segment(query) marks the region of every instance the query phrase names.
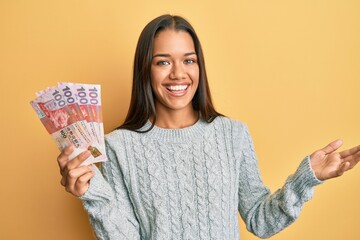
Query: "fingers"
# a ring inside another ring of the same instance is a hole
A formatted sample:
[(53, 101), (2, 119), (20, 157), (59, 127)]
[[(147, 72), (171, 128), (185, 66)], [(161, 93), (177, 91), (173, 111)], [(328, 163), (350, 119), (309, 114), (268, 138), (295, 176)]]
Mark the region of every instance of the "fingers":
[(345, 162), (348, 162), (350, 166), (349, 165), (349, 169), (353, 168), (355, 165), (359, 163), (360, 159), (360, 151), (355, 154), (348, 156), (342, 160)]
[(74, 150), (75, 146), (73, 145), (71, 145), (67, 147), (61, 152), (62, 153), (58, 156), (57, 161), (60, 168), (61, 169), (63, 169), (67, 162), (70, 155)]
[(339, 139), (337, 140), (336, 140), (332, 142), (320, 150), (321, 152), (322, 150), (325, 154), (329, 154), (337, 150), (343, 143), (343, 141)]
[(60, 169), (61, 176), (62, 175), (64, 175), (64, 173), (69, 171), (81, 165), (86, 159), (90, 157), (91, 153), (88, 150), (83, 152), (76, 157), (70, 160), (69, 161), (69, 156), (73, 153), (74, 149), (75, 149), (73, 145), (70, 146), (64, 149), (64, 151), (59, 155), (57, 159)]
[(63, 176), (61, 180), (61, 184), (65, 187), (66, 191), (67, 191), (78, 197), (84, 194), (87, 190), (89, 186), (89, 182), (90, 180), (94, 175), (95, 174), (91, 166), (82, 166), (71, 170), (65, 175), (67, 176)]
[(57, 159), (60, 168), (60, 172), (62, 176), (61, 181), (61, 185), (63, 185), (67, 191), (78, 197), (84, 194), (87, 190), (89, 186), (89, 181), (94, 175), (94, 173), (91, 166), (81, 166), (82, 163), (92, 155), (88, 150), (83, 152), (74, 158), (73, 159), (69, 159), (72, 153), (74, 156), (75, 150), (79, 150), (72, 145), (70, 146), (64, 149)]
[(348, 162), (344, 162), (339, 168), (337, 171), (337, 176), (339, 176), (343, 175), (343, 173), (351, 168), (351, 164)]
[(345, 150), (339, 153), (342, 158), (345, 158), (352, 155), (359, 154), (360, 154), (360, 145), (355, 147), (354, 147), (350, 149)]
[(87, 166), (82, 166), (77, 168), (64, 172), (63, 176), (62, 174), (61, 185), (62, 185), (66, 188), (68, 188), (68, 186), (72, 186), (76, 182), (79, 177), (87, 173), (88, 172), (92, 171), (91, 167)]
[(69, 161), (68, 159), (63, 169), (61, 170), (65, 171), (69, 171), (80, 166), (86, 159), (90, 157), (91, 154), (90, 151), (87, 150), (83, 152), (76, 157)]

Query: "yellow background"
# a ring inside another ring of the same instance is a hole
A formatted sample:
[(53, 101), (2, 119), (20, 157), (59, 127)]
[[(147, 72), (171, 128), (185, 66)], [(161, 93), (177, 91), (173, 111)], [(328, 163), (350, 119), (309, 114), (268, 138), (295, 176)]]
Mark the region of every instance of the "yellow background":
[[(58, 150), (29, 104), (35, 92), (63, 81), (102, 84), (103, 110), (106, 133), (124, 121), (129, 101), (132, 65), (136, 41), (142, 29), (148, 21), (164, 13), (179, 14), (189, 19), (197, 31), (203, 45), (212, 92), (217, 109), (228, 116), (244, 121), (248, 124), (254, 140), (264, 181), (273, 191), (282, 186), (287, 176), (294, 171), (304, 156), (337, 138), (342, 138), (345, 142), (344, 148), (359, 144), (360, 120), (360, 1), (309, 0), (299, 1), (278, 0), (218, 1), (179, 1), (61, 0), (0, 0), (1, 146), (0, 201), (0, 239), (36, 239), (40, 240), (57, 239), (93, 239), (90, 225), (79, 201), (65, 192), (59, 183), (60, 177), (56, 161)], [(332, 180), (316, 188), (314, 199), (307, 203), (299, 219), (291, 226), (271, 239), (305, 239), (334, 240), (360, 239), (359, 217), (360, 211), (360, 191), (358, 187), (360, 176), (360, 166), (337, 180)], [(246, 240), (258, 238), (247, 232), (241, 220), (241, 237)]]

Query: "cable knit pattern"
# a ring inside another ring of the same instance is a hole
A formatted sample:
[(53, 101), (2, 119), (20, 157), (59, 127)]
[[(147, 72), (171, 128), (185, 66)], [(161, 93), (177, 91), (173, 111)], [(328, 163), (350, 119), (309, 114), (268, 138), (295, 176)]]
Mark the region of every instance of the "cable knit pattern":
[(175, 171), (176, 165), (173, 160), (172, 155), (174, 154), (172, 148), (167, 145), (163, 143), (159, 143), (159, 148), (161, 152), (161, 157), (163, 160), (164, 169), (165, 173), (167, 193), (166, 197), (167, 197), (169, 213), (171, 217), (169, 220), (171, 225), (171, 234), (168, 239), (175, 239), (175, 236), (181, 235), (181, 224), (180, 215), (181, 213), (178, 208), (179, 203), (179, 199), (175, 198), (178, 196), (178, 179), (170, 177), (173, 176)]
[(181, 216), (183, 227), (182, 239), (197, 239), (197, 236), (194, 236), (194, 230), (196, 222), (195, 221), (195, 210), (194, 203), (195, 205), (194, 188), (192, 183), (193, 179), (192, 172), (193, 172), (191, 164), (189, 161), (191, 159), (187, 148), (188, 144), (177, 144), (175, 148), (179, 149), (175, 153), (174, 158), (176, 166), (176, 170), (177, 176), (179, 180), (180, 200), (181, 204), (180, 206), (181, 210)]
[(231, 221), (229, 219), (230, 217), (228, 213), (230, 208), (229, 204), (230, 200), (229, 193), (228, 188), (229, 190), (229, 181), (227, 176), (229, 176), (229, 173), (228, 158), (226, 153), (225, 140), (223, 133), (225, 132), (221, 130), (221, 125), (217, 124), (219, 125), (215, 125), (215, 136), (217, 149), (216, 149), (219, 155), (218, 156), (220, 160), (221, 172), (221, 181), (222, 185), (221, 190), (221, 202), (222, 224), (222, 235), (221, 235), (223, 239), (231, 239), (230, 237), (230, 233), (227, 229), (226, 223)]
[[(298, 216), (305, 202), (312, 198), (314, 186), (321, 183), (315, 176), (310, 166), (309, 157), (304, 159), (295, 173), (287, 179), (284, 186), (272, 194), (263, 184), (259, 172), (252, 140), (246, 125), (225, 117), (217, 117), (211, 124), (200, 120), (191, 127), (180, 129), (164, 129), (156, 127), (144, 134), (126, 130), (116, 130), (106, 136), (107, 155), (109, 160), (102, 164), (101, 172), (95, 167), (96, 174), (91, 180), (89, 189), (81, 198), (98, 239), (142, 239), (146, 240), (177, 239), (239, 239), (238, 211), (246, 224), (248, 230), (261, 237), (266, 238), (278, 232), (293, 222)], [(149, 129), (149, 122), (140, 130)]]
[(214, 130), (205, 132), (205, 145), (204, 152), (206, 160), (205, 162), (208, 178), (207, 177), (208, 187), (209, 209), (210, 209), (209, 213), (210, 227), (210, 239), (219, 239), (221, 235), (221, 214), (220, 210), (221, 206), (221, 170), (219, 164), (221, 159), (218, 159), (218, 155), (216, 149), (215, 140), (216, 142)]
[(195, 178), (195, 182), (197, 198), (197, 216), (196, 220), (198, 224), (199, 228), (198, 230), (199, 234), (199, 239), (205, 240), (210, 239), (209, 225), (208, 210), (208, 206), (207, 189), (208, 189), (206, 180), (208, 175), (205, 175), (205, 164), (203, 160), (203, 155), (201, 155), (202, 151), (202, 146), (198, 143), (194, 143), (193, 150), (192, 154), (194, 158)]
[[(137, 201), (141, 202), (142, 206), (141, 210), (143, 211), (143, 215), (142, 220), (145, 226), (150, 226), (150, 223), (154, 222), (153, 209), (152, 199), (151, 196), (151, 192), (147, 191), (150, 187), (149, 178), (147, 168), (149, 163), (145, 160), (144, 153), (144, 149), (142, 146), (141, 140), (139, 136), (129, 137), (127, 132), (124, 132), (124, 138), (128, 140), (126, 144), (127, 148), (127, 154), (129, 159), (133, 159), (133, 163), (135, 167), (135, 173), (138, 177), (137, 183), (137, 189), (139, 189), (137, 196), (138, 196)], [(141, 229), (144, 231), (150, 231), (150, 229)]]

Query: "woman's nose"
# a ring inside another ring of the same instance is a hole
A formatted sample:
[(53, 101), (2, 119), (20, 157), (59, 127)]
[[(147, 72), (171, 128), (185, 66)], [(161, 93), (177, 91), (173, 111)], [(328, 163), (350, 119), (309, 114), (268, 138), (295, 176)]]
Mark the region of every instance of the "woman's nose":
[(170, 75), (170, 79), (177, 80), (182, 79), (184, 78), (186, 74), (184, 68), (184, 67), (181, 63), (177, 63), (173, 65), (171, 71)]

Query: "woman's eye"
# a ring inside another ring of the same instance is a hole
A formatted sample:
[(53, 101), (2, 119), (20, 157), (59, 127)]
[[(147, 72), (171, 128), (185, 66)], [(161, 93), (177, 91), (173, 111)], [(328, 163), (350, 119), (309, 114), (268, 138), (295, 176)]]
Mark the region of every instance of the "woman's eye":
[(191, 59), (187, 59), (183, 62), (185, 62), (185, 64), (190, 64), (195, 63), (195, 60)]
[(155, 64), (160, 65), (168, 65), (171, 64), (167, 61), (159, 61)]

